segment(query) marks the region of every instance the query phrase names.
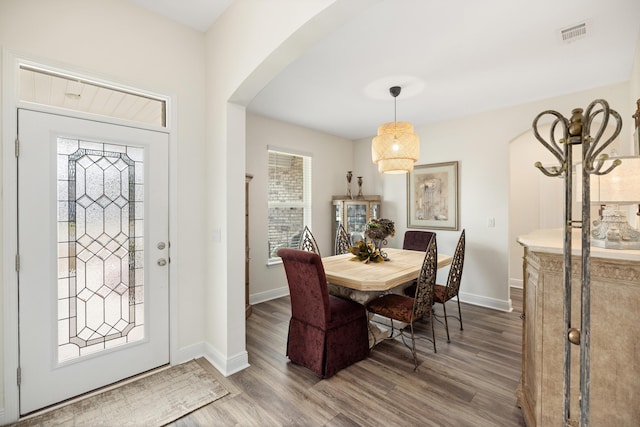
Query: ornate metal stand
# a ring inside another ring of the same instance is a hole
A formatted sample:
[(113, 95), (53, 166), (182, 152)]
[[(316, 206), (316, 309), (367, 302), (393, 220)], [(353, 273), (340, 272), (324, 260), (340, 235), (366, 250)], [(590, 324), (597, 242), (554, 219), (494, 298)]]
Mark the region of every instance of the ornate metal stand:
[[(565, 426), (576, 425), (576, 421), (571, 419), (570, 406), (571, 380), (570, 376), (571, 354), (571, 344), (580, 345), (580, 427), (589, 426), (590, 341), (590, 175), (605, 175), (621, 163), (617, 160), (603, 170), (604, 163), (609, 157), (601, 152), (610, 145), (620, 132), (622, 125), (621, 116), (615, 111), (610, 109), (606, 100), (594, 100), (584, 112), (581, 108), (573, 109), (571, 118), (567, 119), (557, 112), (550, 110), (541, 113), (533, 120), (533, 130), (536, 137), (554, 156), (560, 164), (547, 169), (538, 162), (534, 165), (549, 177), (564, 177), (564, 213), (563, 272), (564, 294), (564, 322), (567, 334), (564, 351), (564, 380), (563, 391), (564, 395), (563, 418)], [(579, 329), (571, 326), (572, 228), (582, 228), (581, 324)], [(572, 152), (575, 145), (582, 146), (582, 220), (577, 222), (572, 219)], [(538, 131), (538, 124), (541, 118), (549, 115), (554, 118), (549, 134), (549, 141), (545, 140)], [(601, 140), (611, 117), (615, 120), (616, 128), (612, 135), (602, 143)], [(590, 136), (592, 126), (597, 129), (594, 137)], [(560, 132), (563, 138), (556, 142), (556, 135)], [(598, 125), (593, 122), (597, 117), (600, 121)]]
[(371, 238), (372, 243), (373, 243), (375, 248), (378, 249), (379, 252), (381, 256), (385, 261), (389, 261), (388, 255), (383, 249), (383, 248), (387, 243), (387, 242), (386, 238)]

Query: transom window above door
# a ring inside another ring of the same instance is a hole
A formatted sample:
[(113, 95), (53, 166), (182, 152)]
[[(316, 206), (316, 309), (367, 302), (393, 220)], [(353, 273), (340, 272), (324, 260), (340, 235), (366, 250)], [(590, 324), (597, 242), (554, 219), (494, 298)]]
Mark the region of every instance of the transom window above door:
[(19, 100), (28, 102), (115, 118), (128, 120), (149, 125), (167, 127), (167, 104), (166, 100), (148, 95), (75, 76), (69, 75), (22, 64), (20, 68), (19, 79)]

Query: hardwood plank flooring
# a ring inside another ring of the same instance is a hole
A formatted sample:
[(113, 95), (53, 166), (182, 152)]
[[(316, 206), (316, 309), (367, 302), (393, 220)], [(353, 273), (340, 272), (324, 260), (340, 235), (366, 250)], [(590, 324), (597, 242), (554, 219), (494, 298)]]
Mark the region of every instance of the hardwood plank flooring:
[[(414, 372), (410, 350), (403, 345), (400, 339), (385, 341), (375, 346), (368, 358), (341, 371), (330, 379), (322, 380), (305, 368), (290, 363), (285, 355), (290, 308), (289, 298), (285, 297), (253, 306), (253, 314), (247, 321), (247, 345), (250, 367), (227, 378), (223, 377), (203, 358), (198, 362), (214, 374), (231, 394), (170, 424), (175, 427), (206, 426), (327, 426), (336, 427), (361, 426), (524, 426), (521, 410), (517, 407), (515, 393), (521, 373), (521, 325), (522, 289), (512, 289), (513, 312), (505, 313), (462, 303), (464, 331), (460, 331), (458, 320), (450, 319), (451, 343), (447, 343), (444, 326), (436, 321), (437, 354), (428, 340), (418, 340), (419, 371)], [(430, 337), (430, 324), (421, 322), (417, 332)], [(456, 301), (449, 303), (448, 313), (457, 313)]]

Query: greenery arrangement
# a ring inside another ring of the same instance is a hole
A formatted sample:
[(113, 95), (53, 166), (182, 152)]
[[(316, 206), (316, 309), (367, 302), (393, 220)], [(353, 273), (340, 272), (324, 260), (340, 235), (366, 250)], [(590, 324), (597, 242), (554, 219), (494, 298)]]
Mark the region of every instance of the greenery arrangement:
[(371, 242), (357, 241), (356, 246), (352, 246), (349, 248), (349, 252), (356, 256), (350, 260), (354, 261), (358, 260), (365, 263), (374, 262), (380, 262), (385, 261), (379, 250), (375, 248), (374, 244)]
[(367, 229), (365, 233), (366, 236), (372, 239), (385, 239), (388, 237), (393, 237), (395, 234), (395, 226), (394, 222), (388, 219), (383, 218), (379, 219), (375, 219), (371, 218), (367, 224)]

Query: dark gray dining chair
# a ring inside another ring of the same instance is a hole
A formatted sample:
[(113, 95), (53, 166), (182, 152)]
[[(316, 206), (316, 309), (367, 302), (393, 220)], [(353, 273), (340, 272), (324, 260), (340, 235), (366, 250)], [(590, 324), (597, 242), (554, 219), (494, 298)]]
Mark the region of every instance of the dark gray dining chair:
[(351, 245), (350, 238), (342, 224), (340, 224), (336, 232), (335, 245), (334, 251), (336, 255), (342, 254), (349, 253), (349, 249)]
[(315, 239), (310, 229), (306, 225), (302, 232), (297, 249), (308, 251), (315, 253), (320, 255), (320, 251)]

